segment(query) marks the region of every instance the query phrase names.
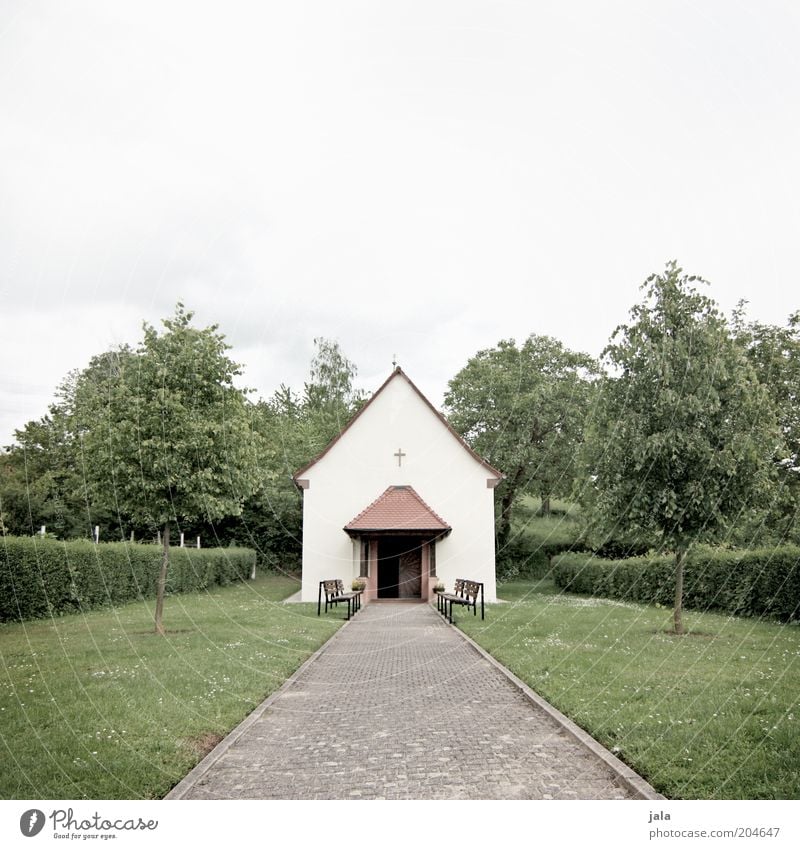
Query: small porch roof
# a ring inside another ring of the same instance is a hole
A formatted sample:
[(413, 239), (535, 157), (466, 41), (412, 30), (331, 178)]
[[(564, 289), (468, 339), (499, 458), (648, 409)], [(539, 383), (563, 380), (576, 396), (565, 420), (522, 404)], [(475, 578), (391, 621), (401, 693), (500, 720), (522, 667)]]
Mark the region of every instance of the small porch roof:
[(419, 495), (410, 485), (389, 487), (374, 501), (343, 528), (351, 536), (359, 536), (372, 533), (410, 533), (417, 532), (435, 536), (443, 536), (449, 533), (452, 529)]

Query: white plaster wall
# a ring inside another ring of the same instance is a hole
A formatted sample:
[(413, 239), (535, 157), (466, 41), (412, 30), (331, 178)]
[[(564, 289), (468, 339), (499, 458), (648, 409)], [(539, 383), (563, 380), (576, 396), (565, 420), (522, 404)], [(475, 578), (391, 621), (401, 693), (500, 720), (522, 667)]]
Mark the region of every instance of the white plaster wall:
[[(494, 544), (494, 490), (486, 485), (492, 474), (469, 453), (423, 401), (402, 375), (394, 376), (336, 444), (302, 478), (310, 481), (303, 493), (303, 601), (316, 601), (320, 580), (338, 577), (347, 583), (359, 573), (358, 549), (342, 528), (392, 485), (411, 485), (427, 504), (453, 529), (449, 536), (436, 544), (437, 574), (450, 590), (455, 579), (462, 577), (484, 582), (486, 601), (496, 600)], [(405, 455), (399, 468), (395, 453), (401, 448)]]

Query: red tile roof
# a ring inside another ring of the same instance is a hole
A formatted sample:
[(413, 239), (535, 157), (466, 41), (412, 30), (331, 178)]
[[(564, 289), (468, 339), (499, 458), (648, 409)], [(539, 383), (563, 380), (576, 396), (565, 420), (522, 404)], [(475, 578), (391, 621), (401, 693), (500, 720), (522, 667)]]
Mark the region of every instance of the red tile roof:
[(451, 527), (429, 507), (411, 486), (391, 486), (347, 525), (344, 531), (377, 531), (398, 530), (411, 531), (450, 531)]

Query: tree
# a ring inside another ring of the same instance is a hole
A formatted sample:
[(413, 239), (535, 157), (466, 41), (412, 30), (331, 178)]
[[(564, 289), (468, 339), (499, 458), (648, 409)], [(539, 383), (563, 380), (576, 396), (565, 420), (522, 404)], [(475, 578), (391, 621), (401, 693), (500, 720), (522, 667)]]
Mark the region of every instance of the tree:
[(357, 374), (357, 367), (342, 352), (338, 342), (320, 337), (314, 339), (315, 353), (310, 366), (310, 379), (305, 383), (301, 410), (306, 424), (306, 435), (309, 440), (309, 456), (313, 456), (324, 448), (344, 427), (352, 416), (365, 401), (363, 394), (353, 388), (353, 382)]
[(213, 532), (221, 541), (242, 540), (258, 550), (262, 559), (272, 566), (292, 570), (299, 566), (301, 553), (302, 498), (291, 475), (320, 452), (341, 430), (363, 402), (363, 395), (352, 387), (357, 368), (343, 353), (337, 342), (319, 338), (314, 340), (315, 350), (310, 366), (310, 374), (300, 393), (282, 384), (269, 399), (259, 401), (253, 408), (253, 427), (262, 438), (261, 473), (258, 489), (245, 502), (240, 516), (230, 517), (214, 525)]
[(610, 534), (621, 529), (633, 538), (675, 553), (674, 633), (682, 634), (683, 569), (687, 553), (694, 543), (717, 540), (758, 499), (766, 496), (770, 486), (770, 459), (779, 440), (773, 409), (767, 394), (713, 302), (691, 285), (702, 279), (687, 275), (672, 261), (661, 275), (652, 275), (644, 282), (645, 301), (631, 309), (631, 324), (618, 327), (602, 356), (612, 372), (603, 382), (595, 415), (586, 435), (591, 484), (584, 489), (586, 507), (594, 527)]
[(736, 339), (742, 346), (761, 383), (766, 387), (777, 410), (782, 439), (773, 458), (774, 472), (777, 483), (774, 502), (764, 518), (766, 524), (781, 540), (797, 535), (800, 507), (800, 311), (790, 315), (786, 327), (767, 325), (757, 322), (745, 322), (743, 302), (734, 313), (733, 328)]
[(301, 399), (290, 389), (283, 384), (270, 399), (259, 401), (253, 408), (253, 428), (261, 437), (262, 454), (260, 463), (261, 473), (258, 489), (244, 502), (241, 515), (216, 524), (214, 531), (223, 540), (243, 540), (258, 551), (261, 559), (274, 568), (279, 567), (291, 571), (299, 567), (301, 550), (302, 499), (291, 478), (291, 474), (307, 457), (307, 429)]
[(63, 539), (90, 536), (94, 525), (100, 525), (104, 536), (110, 530), (111, 514), (98, 505), (90, 512), (88, 508), (81, 439), (76, 410), (87, 393), (95, 394), (118, 374), (121, 361), (133, 355), (127, 345), (94, 357), (85, 369), (70, 371), (55, 392), (55, 400), (41, 419), (30, 421), (15, 432), (16, 441), (0, 457), (0, 521), (6, 532), (21, 534), (36, 533), (43, 524), (49, 532)]
[(501, 340), (495, 348), (479, 351), (449, 383), (445, 406), (449, 421), (477, 452), (506, 475), (498, 490), (500, 505), (497, 530), (498, 546), (502, 550), (509, 541), (514, 504), (521, 493), (534, 490), (542, 500), (543, 513), (548, 513), (550, 496), (567, 494), (571, 490), (575, 470), (574, 459), (582, 434), (583, 420), (591, 387), (591, 377), (597, 367), (588, 355), (570, 351), (552, 337), (531, 335), (519, 349), (513, 340)]
[(170, 530), (173, 523), (217, 520), (240, 512), (243, 501), (256, 490), (259, 478), (260, 436), (250, 427), (250, 413), (244, 392), (232, 383), (241, 370), (225, 353), (229, 348), (215, 324), (202, 330), (191, 326), (192, 313), (178, 303), (174, 317), (163, 321), (164, 333), (144, 323), (144, 337), (134, 356), (125, 358), (99, 384), (82, 386), (76, 410), (95, 501), (113, 507), (120, 520), (161, 529), (163, 549), (162, 564), (158, 579), (155, 619), (156, 632), (163, 635), (163, 603), (169, 559)]

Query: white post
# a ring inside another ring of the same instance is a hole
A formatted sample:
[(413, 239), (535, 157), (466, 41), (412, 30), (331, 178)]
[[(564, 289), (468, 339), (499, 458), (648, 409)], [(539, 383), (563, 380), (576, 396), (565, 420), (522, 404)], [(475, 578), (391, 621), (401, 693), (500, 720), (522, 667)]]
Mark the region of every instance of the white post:
[(44, 537), (46, 533), (46, 526), (44, 525), (42, 525), (40, 529), (39, 535), (42, 537)]
[(134, 531), (131, 531), (130, 538), (130, 542), (133, 543), (134, 541)]
[(256, 565), (255, 561), (254, 561), (252, 569), (250, 578), (252, 579), (250, 580), (255, 580), (256, 576)]
[(99, 543), (99, 526), (96, 525), (94, 531), (94, 541), (95, 543)]
[(184, 532), (181, 532), (180, 537), (180, 547), (183, 548), (184, 546)]
[(200, 537), (198, 534), (196, 541), (196, 548), (199, 549), (201, 548)]
[(160, 530), (158, 530), (157, 533), (157, 545), (160, 546), (162, 545), (162, 542)]

